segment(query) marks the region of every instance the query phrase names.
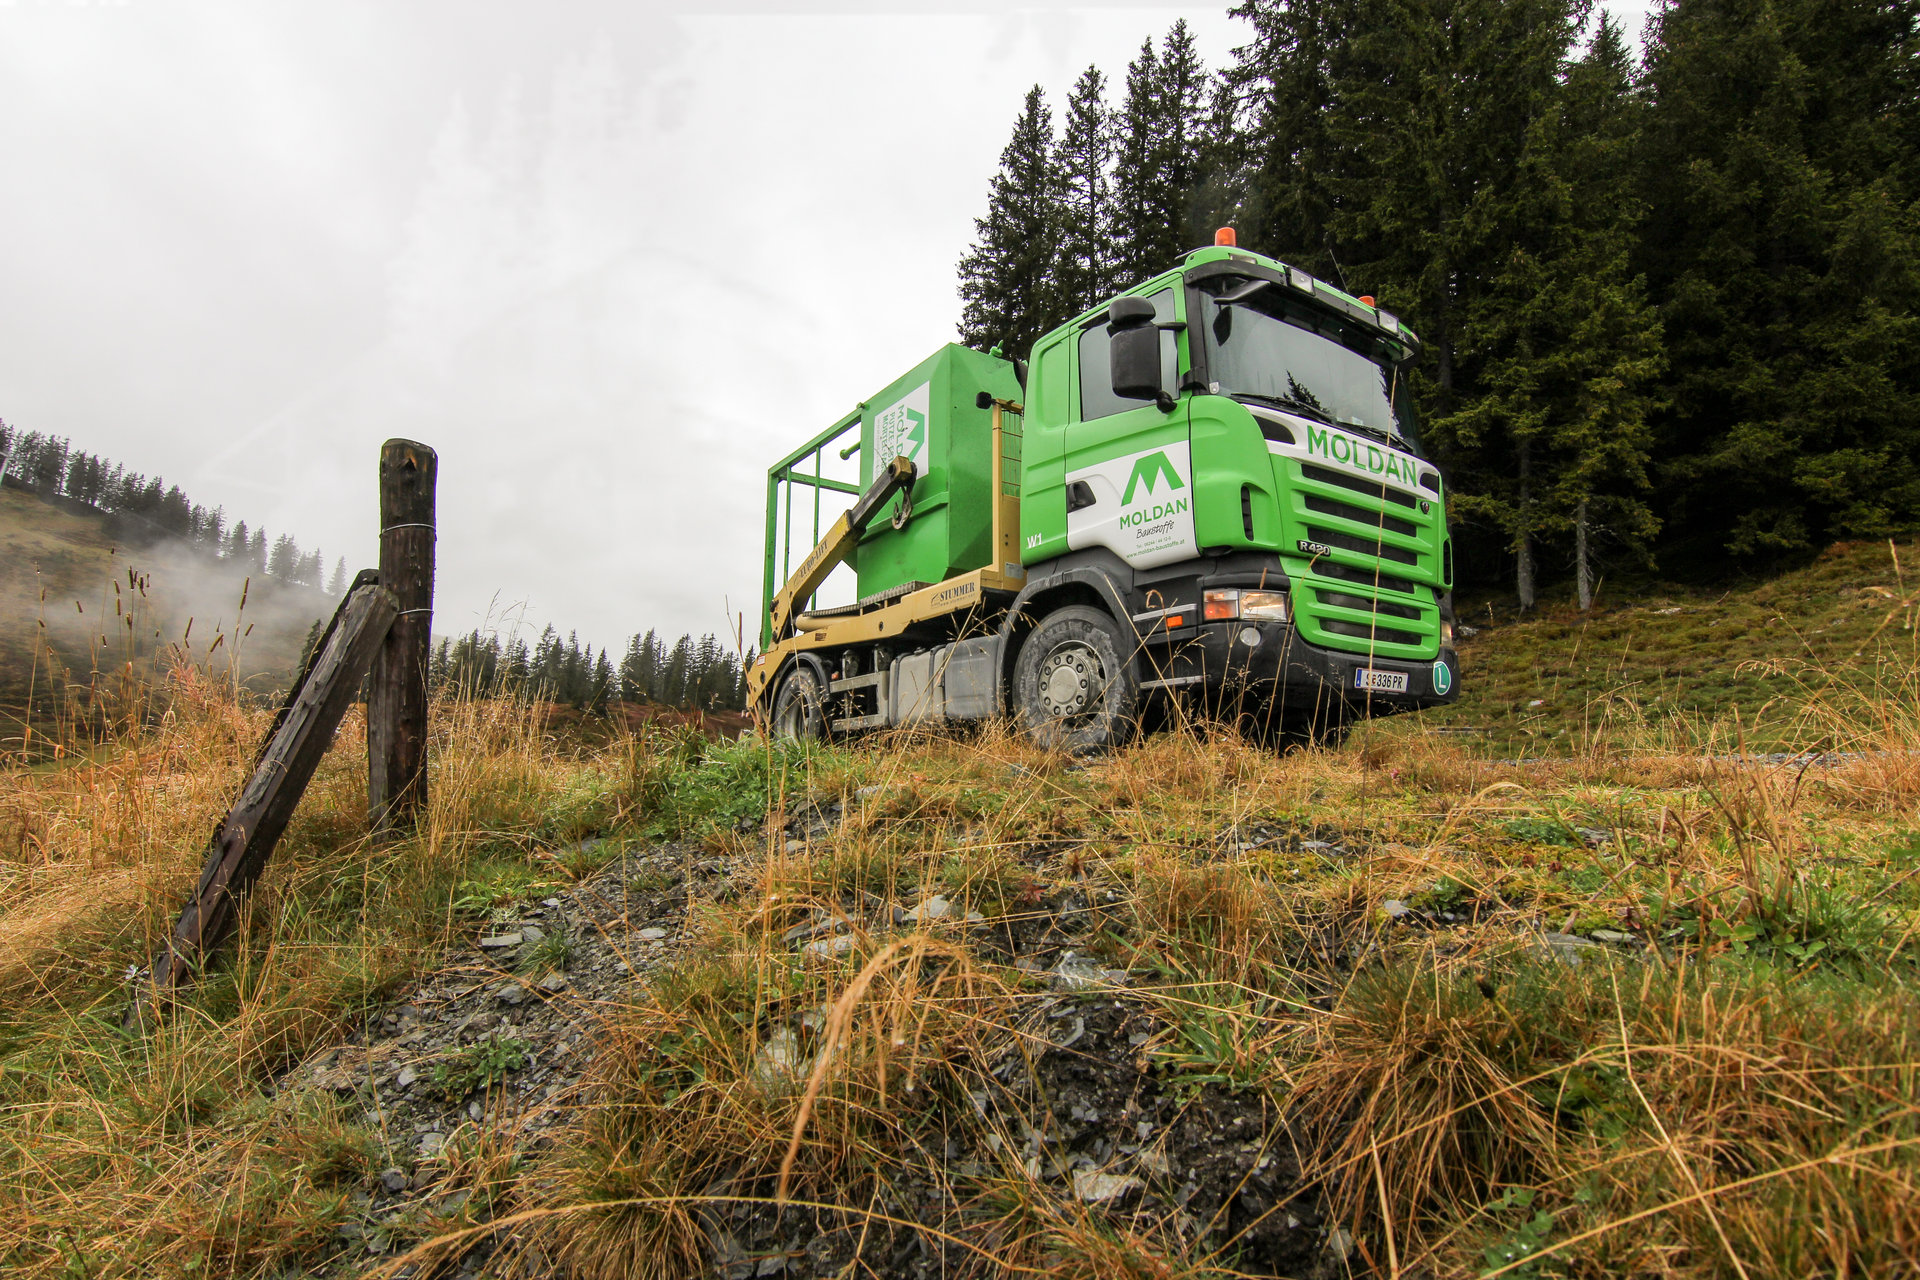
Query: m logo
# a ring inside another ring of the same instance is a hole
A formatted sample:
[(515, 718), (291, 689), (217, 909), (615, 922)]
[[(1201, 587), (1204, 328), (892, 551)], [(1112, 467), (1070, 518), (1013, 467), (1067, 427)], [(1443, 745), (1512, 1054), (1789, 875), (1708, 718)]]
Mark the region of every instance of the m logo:
[(874, 418), (874, 466), (883, 467), (895, 457), (905, 457), (919, 462), (922, 458), (927, 444), (930, 384), (923, 384), (910, 391), (898, 401), (877, 413)]
[(1148, 495), (1152, 495), (1157, 481), (1163, 476), (1168, 480), (1170, 491), (1185, 488), (1184, 483), (1164, 452), (1157, 451), (1142, 457), (1136, 462), (1122, 497), (1122, 506), (1129, 505), (1133, 502), (1136, 488), (1143, 484)]

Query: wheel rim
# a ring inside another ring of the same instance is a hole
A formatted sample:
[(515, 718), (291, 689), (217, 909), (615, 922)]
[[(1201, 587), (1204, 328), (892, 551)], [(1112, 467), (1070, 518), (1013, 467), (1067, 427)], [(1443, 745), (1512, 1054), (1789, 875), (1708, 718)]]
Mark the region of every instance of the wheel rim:
[(1082, 644), (1074, 643), (1060, 646), (1045, 658), (1038, 673), (1038, 687), (1041, 706), (1050, 718), (1065, 719), (1083, 715), (1096, 708), (1102, 699), (1106, 682), (1104, 665), (1095, 651)]
[(775, 732), (780, 736), (796, 739), (805, 739), (813, 736), (815, 728), (812, 697), (814, 682), (810, 677), (795, 676), (792, 683), (792, 697), (782, 697), (783, 706), (779, 708), (775, 721)]

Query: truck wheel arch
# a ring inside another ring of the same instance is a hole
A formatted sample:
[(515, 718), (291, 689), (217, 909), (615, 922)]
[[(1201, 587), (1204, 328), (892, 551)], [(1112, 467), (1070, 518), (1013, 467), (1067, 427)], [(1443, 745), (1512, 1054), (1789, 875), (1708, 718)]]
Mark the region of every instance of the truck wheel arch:
[(1119, 624), (1122, 635), (1134, 635), (1137, 649), (1138, 634), (1119, 589), (1109, 574), (1096, 567), (1082, 566), (1039, 578), (1031, 578), (1012, 603), (1001, 629), (1000, 681), (1005, 709), (1012, 711), (1012, 681), (1019, 650), (1026, 636), (1046, 613), (1072, 605), (1089, 605), (1107, 613)]
[(770, 720), (775, 702), (782, 686), (795, 670), (802, 665), (810, 668), (818, 679), (823, 690), (832, 686), (824, 663), (814, 652), (802, 651), (794, 654), (785, 661), (767, 682), (761, 694), (761, 714)]

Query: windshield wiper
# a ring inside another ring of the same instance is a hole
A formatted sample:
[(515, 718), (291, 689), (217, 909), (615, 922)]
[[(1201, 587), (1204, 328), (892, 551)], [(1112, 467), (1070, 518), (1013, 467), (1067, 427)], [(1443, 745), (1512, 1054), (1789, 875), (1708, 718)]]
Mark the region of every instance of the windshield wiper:
[(1393, 447), (1407, 448), (1405, 440), (1395, 433), (1366, 424), (1337, 420), (1320, 407), (1304, 400), (1293, 397), (1235, 391), (1230, 394), (1235, 398), (1256, 401), (1299, 414), (1338, 428), (1367, 435)]
[(1234, 391), (1230, 395), (1238, 399), (1252, 400), (1290, 411), (1335, 426), (1345, 425), (1339, 423), (1321, 407), (1304, 400), (1293, 397)]

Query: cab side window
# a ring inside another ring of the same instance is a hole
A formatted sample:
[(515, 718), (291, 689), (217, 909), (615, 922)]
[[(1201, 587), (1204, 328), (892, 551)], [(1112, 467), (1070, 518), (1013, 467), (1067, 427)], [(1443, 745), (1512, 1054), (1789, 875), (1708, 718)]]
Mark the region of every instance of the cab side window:
[[(1110, 353), (1111, 339), (1102, 320), (1080, 334), (1078, 341), (1080, 420), (1087, 421), (1141, 407), (1150, 402), (1116, 397), (1111, 390)], [(1160, 330), (1160, 340), (1162, 386), (1171, 393), (1178, 385), (1177, 338), (1173, 330)], [(1167, 287), (1148, 296), (1154, 306), (1156, 323), (1175, 320), (1173, 289)]]

